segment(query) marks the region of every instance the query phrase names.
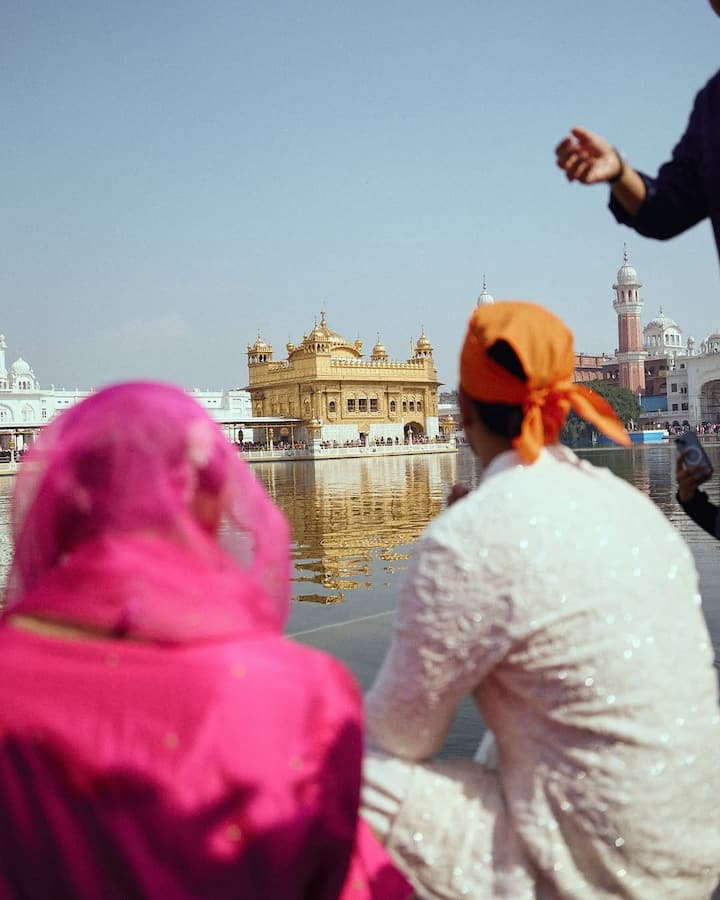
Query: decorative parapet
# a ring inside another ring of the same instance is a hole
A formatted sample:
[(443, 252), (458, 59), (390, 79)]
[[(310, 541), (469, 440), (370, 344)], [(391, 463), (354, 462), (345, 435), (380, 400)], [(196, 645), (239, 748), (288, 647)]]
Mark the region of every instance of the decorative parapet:
[(424, 369), (428, 360), (425, 358), (420, 358), (409, 360), (405, 362), (395, 362), (387, 360), (361, 360), (333, 358), (330, 362), (331, 367), (352, 368), (364, 368), (369, 370), (380, 369), (393, 369), (401, 371), (409, 368), (418, 369)]

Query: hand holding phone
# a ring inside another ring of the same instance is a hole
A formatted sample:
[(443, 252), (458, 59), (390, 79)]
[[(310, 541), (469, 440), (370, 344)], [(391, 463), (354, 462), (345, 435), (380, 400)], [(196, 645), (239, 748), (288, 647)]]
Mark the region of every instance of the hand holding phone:
[(694, 432), (687, 432), (680, 435), (676, 438), (676, 443), (679, 453), (683, 455), (683, 459), (684, 465), (688, 468), (695, 468), (701, 466), (708, 470), (708, 478), (713, 472), (713, 467), (697, 436)]
[(676, 465), (676, 474), (678, 485), (678, 494), (681, 502), (686, 503), (694, 497), (698, 487), (712, 476), (713, 468), (695, 433), (687, 432), (677, 437), (676, 444), (678, 451), (678, 457)]

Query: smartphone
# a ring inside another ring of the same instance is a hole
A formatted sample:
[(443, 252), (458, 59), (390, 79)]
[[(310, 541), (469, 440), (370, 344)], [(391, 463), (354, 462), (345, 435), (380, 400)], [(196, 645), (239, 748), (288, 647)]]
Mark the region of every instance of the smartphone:
[(676, 444), (679, 452), (687, 451), (685, 458), (685, 462), (688, 467), (705, 466), (712, 475), (713, 467), (698, 438), (694, 432), (687, 432), (680, 435), (676, 438)]

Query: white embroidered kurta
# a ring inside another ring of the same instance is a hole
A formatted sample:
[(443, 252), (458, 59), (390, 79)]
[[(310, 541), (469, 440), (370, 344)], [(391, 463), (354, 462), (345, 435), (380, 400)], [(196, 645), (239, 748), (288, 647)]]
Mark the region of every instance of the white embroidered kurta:
[[(419, 542), (400, 597), (392, 645), (367, 700), (368, 727), (375, 748), (366, 765), (365, 813), (424, 898), (625, 898), (693, 900), (710, 896), (720, 868), (720, 723), (717, 680), (692, 557), (682, 538), (649, 499), (607, 471), (588, 465), (560, 446), (544, 450), (534, 465), (523, 465), (515, 451), (500, 455), (490, 464), (479, 487), (434, 520)], [(460, 700), (470, 693), (497, 742), (498, 771), (467, 760), (414, 765), (440, 750)]]

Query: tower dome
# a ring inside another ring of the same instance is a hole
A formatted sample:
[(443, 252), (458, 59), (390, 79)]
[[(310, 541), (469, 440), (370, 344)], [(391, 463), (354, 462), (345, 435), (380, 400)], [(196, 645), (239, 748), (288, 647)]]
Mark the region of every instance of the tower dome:
[(639, 287), (642, 286), (638, 278), (637, 271), (629, 262), (627, 248), (625, 245), (623, 259), (623, 263), (617, 273), (615, 288), (631, 285)]
[(252, 364), (264, 363), (272, 360), (273, 351), (272, 346), (263, 340), (258, 332), (255, 342), (247, 347), (248, 362)]
[(493, 297), (487, 290), (486, 284), (485, 275), (483, 275), (483, 283), (482, 290), (480, 294), (477, 299), (476, 306), (492, 304), (495, 302)]
[(379, 332), (377, 336), (377, 341), (373, 348), (371, 356), (371, 360), (388, 360), (388, 354), (385, 347), (381, 342)]
[(418, 339), (415, 348), (415, 357), (428, 357), (432, 356), (432, 346), (429, 340), (425, 334), (423, 327), (421, 335)]
[(266, 352), (271, 350), (271, 346), (264, 341), (258, 332), (258, 335), (254, 343), (248, 347), (248, 351), (256, 352), (257, 353), (262, 352)]

